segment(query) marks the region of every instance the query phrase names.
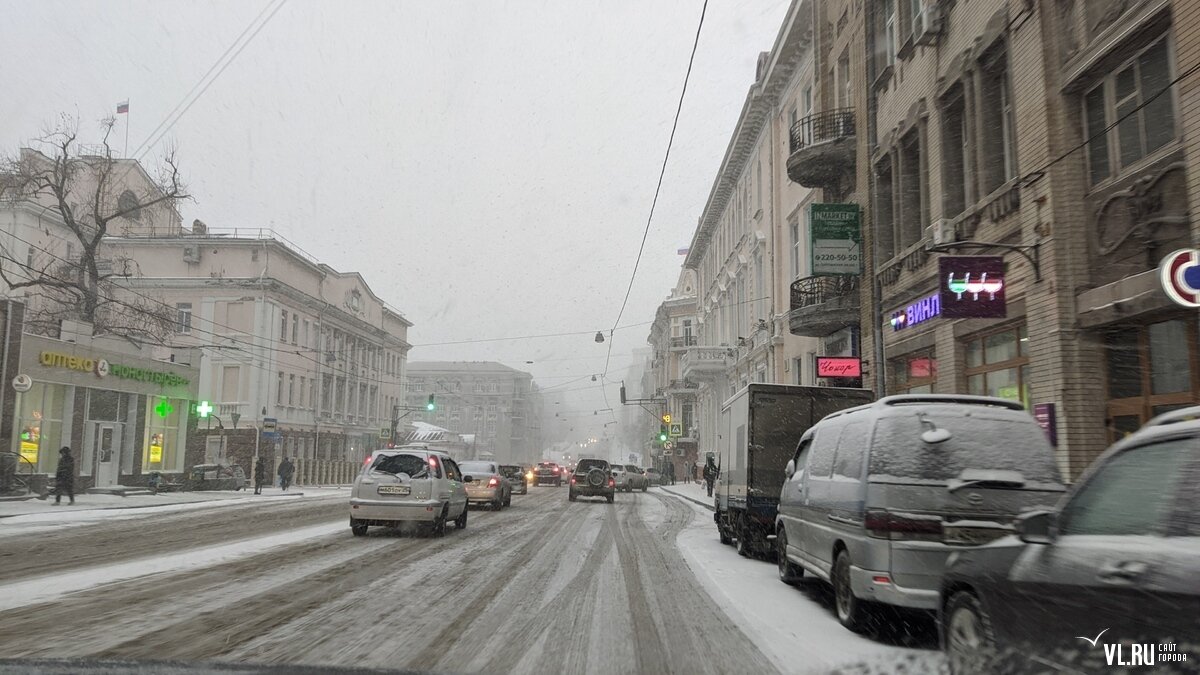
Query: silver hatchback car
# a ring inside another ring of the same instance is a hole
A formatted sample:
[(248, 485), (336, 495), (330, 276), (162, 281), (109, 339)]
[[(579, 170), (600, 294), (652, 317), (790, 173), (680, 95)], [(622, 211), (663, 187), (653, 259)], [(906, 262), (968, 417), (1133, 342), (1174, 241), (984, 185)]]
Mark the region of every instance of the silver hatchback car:
[(350, 526), (355, 537), (365, 535), (369, 526), (397, 526), (407, 523), (418, 523), (435, 536), (443, 536), (448, 522), (453, 521), (458, 529), (465, 529), (467, 522), (467, 494), (460, 468), (448, 454), (420, 446), (403, 446), (397, 448), (376, 450), (366, 461), (352, 488), (350, 503)]
[(852, 630), (865, 630), (874, 621), (874, 603), (928, 610), (937, 609), (942, 573), (950, 553), (988, 543), (1012, 533), (1014, 518), (1022, 512), (1052, 506), (1065, 491), (1053, 450), (1041, 428), (1019, 403), (1005, 399), (973, 396), (900, 395), (828, 415), (802, 435), (794, 458), (788, 464), (775, 526), (780, 580), (791, 584), (806, 572), (833, 585), (838, 620)]

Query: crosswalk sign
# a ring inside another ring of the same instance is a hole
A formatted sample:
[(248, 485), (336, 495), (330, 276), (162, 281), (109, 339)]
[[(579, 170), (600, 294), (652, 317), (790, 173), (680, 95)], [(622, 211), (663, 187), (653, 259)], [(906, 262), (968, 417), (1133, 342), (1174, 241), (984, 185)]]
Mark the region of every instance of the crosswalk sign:
[(682, 430), (682, 423), (670, 423), (669, 435), (672, 437), (680, 437), (683, 435)]

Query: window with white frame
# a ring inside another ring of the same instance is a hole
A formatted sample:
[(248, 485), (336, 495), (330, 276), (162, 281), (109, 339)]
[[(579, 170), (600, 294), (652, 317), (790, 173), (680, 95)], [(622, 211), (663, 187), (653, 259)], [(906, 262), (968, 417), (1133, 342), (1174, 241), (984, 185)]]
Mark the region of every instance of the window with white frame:
[(800, 225), (799, 215), (795, 215), (791, 219), (789, 223), (791, 242), (791, 266), (793, 279), (798, 279), (801, 274), (801, 241), (802, 233)]
[(1089, 176), (1093, 185), (1117, 174), (1162, 147), (1177, 137), (1175, 92), (1169, 90), (1172, 79), (1169, 39), (1163, 37), (1120, 66), (1112, 70), (1084, 95), (1083, 121), (1087, 142)]
[(180, 334), (190, 334), (192, 329), (192, 303), (188, 302), (176, 303), (177, 317), (176, 332)]

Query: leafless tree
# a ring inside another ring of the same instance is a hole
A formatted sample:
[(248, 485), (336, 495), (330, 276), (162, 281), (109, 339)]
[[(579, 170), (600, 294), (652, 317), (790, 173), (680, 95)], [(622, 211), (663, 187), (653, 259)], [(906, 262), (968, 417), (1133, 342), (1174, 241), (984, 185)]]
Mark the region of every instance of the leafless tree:
[[(87, 149), (78, 143), (78, 123), (64, 116), (56, 128), (46, 130), (30, 149), (3, 160), (0, 166), (0, 195), (9, 200), (22, 200), (40, 205), (65, 227), (65, 255), (45, 251), (22, 262), (8, 255), (0, 256), (0, 277), (10, 289), (22, 289), (31, 302), (26, 327), (35, 332), (54, 335), (63, 319), (74, 319), (92, 324), (96, 334), (120, 334), (134, 337), (163, 338), (175, 320), (166, 306), (150, 298), (121, 291), (115, 280), (136, 274), (136, 265), (130, 260), (103, 258), (102, 243), (107, 235), (114, 234), (118, 223), (132, 222), (150, 213), (169, 213), (177, 220), (176, 203), (190, 198), (182, 181), (173, 148), (166, 153), (156, 176), (145, 175), (137, 161), (114, 158), (109, 143), (115, 119), (109, 118), (102, 121), (103, 135), (102, 145)], [(136, 180), (128, 180), (134, 171)]]

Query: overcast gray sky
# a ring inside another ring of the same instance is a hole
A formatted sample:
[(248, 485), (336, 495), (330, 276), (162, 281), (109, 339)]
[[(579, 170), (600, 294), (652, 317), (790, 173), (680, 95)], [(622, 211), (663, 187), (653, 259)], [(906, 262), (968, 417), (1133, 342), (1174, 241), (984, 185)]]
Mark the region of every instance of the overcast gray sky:
[[(195, 201), (182, 206), (186, 223), (197, 217), (213, 227), (271, 227), (337, 269), (361, 271), (374, 291), (413, 320), (411, 359), (499, 360), (531, 371), (545, 387), (602, 370), (606, 348), (586, 336), (420, 347), (433, 342), (608, 329), (616, 318), (645, 224), (702, 3), (698, 0), (428, 2), (289, 0), (163, 138), (176, 145)], [(5, 19), (0, 46), (8, 96), (0, 97), (0, 147), (11, 152), (63, 112), (79, 116), (84, 143), (98, 141), (99, 120), (128, 98), (131, 114), (119, 117), (118, 148), (129, 122), (129, 150), (141, 145), (270, 1), (0, 1)], [(682, 259), (675, 250), (688, 244), (746, 93), (758, 53), (770, 48), (786, 10), (787, 0), (711, 0), (666, 179), (623, 325), (647, 323), (675, 281)], [(646, 324), (617, 332), (609, 378), (621, 379), (632, 349), (645, 345)], [(570, 386), (573, 410), (601, 405), (600, 393), (588, 379)], [(148, 164), (161, 154), (161, 144), (148, 152)]]

